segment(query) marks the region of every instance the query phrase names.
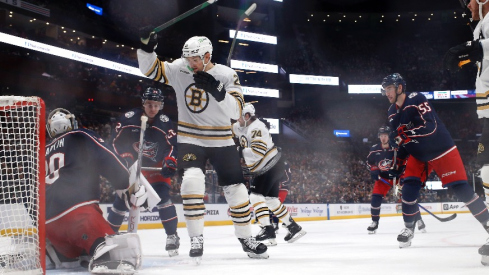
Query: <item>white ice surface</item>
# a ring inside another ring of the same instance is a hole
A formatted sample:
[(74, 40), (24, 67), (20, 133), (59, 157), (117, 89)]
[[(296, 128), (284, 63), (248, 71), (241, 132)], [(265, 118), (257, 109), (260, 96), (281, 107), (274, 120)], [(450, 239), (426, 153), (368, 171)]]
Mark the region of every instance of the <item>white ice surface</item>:
[[(204, 255), (200, 265), (196, 266), (187, 255), (190, 246), (186, 228), (179, 228), (178, 233), (181, 238), (180, 255), (170, 258), (164, 249), (166, 236), (163, 229), (147, 230), (139, 230), (143, 249), (143, 267), (137, 274), (165, 274), (169, 275), (188, 274), (204, 275), (277, 274), (305, 275), (312, 274), (396, 275), (400, 274), (419, 275), (445, 274), (489, 275), (489, 266), (481, 266), (478, 248), (485, 243), (488, 235), (477, 221), (469, 214), (459, 214), (457, 218), (451, 221), (442, 223), (429, 215), (422, 215), (426, 224), (427, 234), (416, 231), (411, 248), (399, 249), (396, 237), (403, 227), (402, 217), (382, 217), (376, 235), (368, 235), (366, 229), (371, 222), (370, 219), (356, 219), (302, 222), (298, 223), (309, 233), (292, 245), (283, 240), (287, 230), (281, 227), (277, 237), (278, 245), (267, 250), (271, 258), (265, 260), (249, 259), (234, 235), (234, 228), (230, 226), (216, 226), (206, 227), (204, 231)], [(74, 270), (49, 270), (46, 274), (90, 274), (85, 270), (81, 268)], [(259, 231), (258, 225), (253, 225), (253, 234)]]

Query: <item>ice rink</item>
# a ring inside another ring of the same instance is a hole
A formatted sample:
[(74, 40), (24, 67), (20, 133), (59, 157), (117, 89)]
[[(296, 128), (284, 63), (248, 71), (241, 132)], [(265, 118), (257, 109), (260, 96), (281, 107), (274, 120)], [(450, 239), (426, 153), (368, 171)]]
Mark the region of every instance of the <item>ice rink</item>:
[[(139, 230), (143, 248), (143, 267), (137, 274), (166, 274), (170, 275), (187, 274), (210, 275), (230, 274), (234, 275), (247, 274), (291, 274), (296, 275), (319, 274), (357, 274), (388, 275), (399, 274), (422, 275), (444, 274), (485, 275), (489, 274), (489, 266), (485, 267), (480, 262), (480, 256), (477, 251), (480, 246), (485, 243), (488, 236), (479, 223), (469, 214), (459, 214), (457, 218), (451, 221), (442, 223), (429, 215), (422, 215), (426, 225), (427, 233), (422, 233), (417, 230), (411, 247), (399, 249), (396, 237), (403, 227), (402, 217), (382, 217), (377, 234), (368, 236), (366, 229), (371, 222), (371, 219), (356, 219), (298, 222), (309, 233), (295, 243), (286, 243), (283, 239), (287, 230), (281, 227), (277, 237), (278, 245), (267, 250), (271, 258), (265, 260), (249, 259), (234, 235), (233, 226), (213, 226), (204, 228), (204, 255), (201, 263), (198, 267), (188, 258), (189, 239), (185, 228), (179, 228), (178, 232), (181, 238), (180, 255), (171, 259), (164, 250), (166, 236), (163, 229), (147, 230)], [(47, 274), (90, 274), (84, 269), (80, 268), (72, 271), (64, 270), (47, 271)], [(259, 232), (259, 226), (253, 225), (253, 234)]]

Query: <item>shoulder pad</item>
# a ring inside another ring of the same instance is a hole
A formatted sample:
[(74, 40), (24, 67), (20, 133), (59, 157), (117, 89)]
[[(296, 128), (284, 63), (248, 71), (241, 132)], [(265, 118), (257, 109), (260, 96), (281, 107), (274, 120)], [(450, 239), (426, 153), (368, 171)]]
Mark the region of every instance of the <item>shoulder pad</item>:
[(168, 122), (169, 121), (169, 117), (163, 114), (162, 113), (159, 117), (162, 122)]

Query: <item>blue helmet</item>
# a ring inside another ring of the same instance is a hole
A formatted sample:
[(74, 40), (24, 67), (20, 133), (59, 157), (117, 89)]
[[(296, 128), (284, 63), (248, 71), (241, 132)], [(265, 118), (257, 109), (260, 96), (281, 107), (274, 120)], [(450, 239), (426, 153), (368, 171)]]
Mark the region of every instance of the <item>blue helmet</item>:
[(157, 88), (149, 87), (143, 92), (142, 97), (143, 103), (147, 100), (158, 101), (162, 102), (164, 101), (164, 97), (161, 90)]
[(384, 77), (384, 78), (382, 82), (382, 91), (381, 89), (382, 95), (386, 96), (385, 95), (385, 87), (389, 86), (390, 85), (395, 85), (396, 89), (397, 89), (400, 84), (402, 85), (403, 89), (401, 92), (405, 92), (406, 90), (406, 83), (402, 76), (398, 73), (394, 73)]
[(391, 131), (391, 128), (388, 126), (381, 126), (378, 131), (378, 136), (379, 138), (381, 134), (387, 134), (389, 135)]

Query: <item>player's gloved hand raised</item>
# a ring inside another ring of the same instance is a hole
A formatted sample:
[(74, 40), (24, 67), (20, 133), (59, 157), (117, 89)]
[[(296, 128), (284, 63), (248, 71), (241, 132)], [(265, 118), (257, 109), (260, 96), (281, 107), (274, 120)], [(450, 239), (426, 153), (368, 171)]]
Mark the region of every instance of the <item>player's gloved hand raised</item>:
[(479, 40), (469, 41), (451, 48), (449, 50), (445, 55), (444, 60), (444, 65), (445, 69), (452, 71), (457, 71), (464, 65), (468, 63), (473, 62), (481, 61), (483, 57), (483, 51), (482, 46)]
[(150, 25), (139, 29), (139, 35), (141, 44), (140, 47), (143, 50), (149, 53), (153, 52), (157, 45), (157, 35), (154, 31), (154, 26)]
[(163, 166), (161, 172), (160, 172), (165, 178), (169, 178), (173, 177), (176, 173), (177, 169), (177, 162), (175, 158), (171, 157), (166, 157), (164, 160)]
[(221, 102), (225, 97), (226, 91), (224, 87), (223, 83), (218, 80), (217, 80), (210, 74), (205, 72), (199, 71), (193, 75), (195, 83), (195, 86), (200, 89), (202, 89), (208, 92), (219, 102)]

